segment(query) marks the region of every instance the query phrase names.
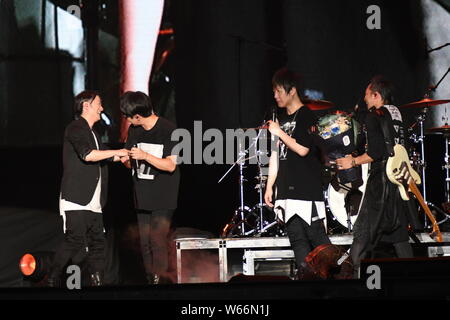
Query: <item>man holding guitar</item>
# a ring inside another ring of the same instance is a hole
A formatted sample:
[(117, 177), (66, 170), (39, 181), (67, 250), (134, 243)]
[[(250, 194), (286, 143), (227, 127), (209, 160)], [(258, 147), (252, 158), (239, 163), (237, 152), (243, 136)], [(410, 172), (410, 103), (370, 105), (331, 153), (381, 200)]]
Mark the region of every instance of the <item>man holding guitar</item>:
[(369, 110), (366, 118), (367, 142), (365, 154), (355, 157), (349, 155), (336, 161), (339, 171), (370, 162), (370, 170), (366, 189), (358, 217), (354, 226), (353, 241), (350, 252), (356, 273), (362, 259), (368, 257), (368, 253), (372, 252), (380, 240), (393, 244), (398, 257), (403, 258), (413, 257), (412, 248), (408, 241), (409, 237), (407, 227), (409, 222), (415, 227), (419, 226), (417, 217), (412, 214), (408, 219), (408, 211), (407, 202), (402, 200), (397, 186), (389, 181), (386, 172), (387, 159), (393, 155), (393, 145), (398, 144), (404, 144), (404, 139), (401, 113), (398, 108), (392, 105), (392, 85), (381, 76), (376, 76), (370, 82), (366, 89), (364, 99)]

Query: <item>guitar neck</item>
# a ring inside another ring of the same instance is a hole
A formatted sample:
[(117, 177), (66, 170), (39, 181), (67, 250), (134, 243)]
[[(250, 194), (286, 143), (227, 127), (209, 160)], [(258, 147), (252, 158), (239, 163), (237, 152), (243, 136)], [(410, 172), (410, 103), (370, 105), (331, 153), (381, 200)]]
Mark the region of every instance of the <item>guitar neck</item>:
[(424, 199), (418, 188), (416, 184), (412, 178), (409, 178), (408, 184), (411, 191), (415, 195), (421, 206), (424, 210), (427, 216), (430, 220), (432, 224), (433, 228), (433, 234), (435, 235), (438, 242), (443, 242), (442, 235), (438, 226), (437, 222), (435, 218)]

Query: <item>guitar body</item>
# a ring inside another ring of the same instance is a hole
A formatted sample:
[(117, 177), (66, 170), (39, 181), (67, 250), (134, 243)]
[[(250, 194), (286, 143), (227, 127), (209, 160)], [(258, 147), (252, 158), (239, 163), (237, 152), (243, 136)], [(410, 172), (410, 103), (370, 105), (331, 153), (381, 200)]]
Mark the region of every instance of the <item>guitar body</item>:
[(421, 183), (421, 179), (418, 173), (411, 166), (408, 154), (405, 148), (399, 144), (394, 145), (394, 156), (389, 158), (387, 162), (386, 169), (386, 173), (390, 181), (398, 186), (402, 199), (406, 201), (410, 199), (408, 194), (409, 184), (409, 178), (412, 178), (416, 185)]
[(416, 197), (423, 209), (425, 213), (431, 221), (433, 230), (430, 236), (440, 242), (444, 241), (436, 220), (426, 202), (423, 198), (417, 186), (421, 181), (419, 174), (411, 167), (407, 151), (402, 145), (396, 144), (394, 147), (394, 156), (388, 159), (386, 167), (386, 173), (390, 181), (398, 186), (402, 199), (406, 201), (410, 199), (408, 192), (411, 191)]

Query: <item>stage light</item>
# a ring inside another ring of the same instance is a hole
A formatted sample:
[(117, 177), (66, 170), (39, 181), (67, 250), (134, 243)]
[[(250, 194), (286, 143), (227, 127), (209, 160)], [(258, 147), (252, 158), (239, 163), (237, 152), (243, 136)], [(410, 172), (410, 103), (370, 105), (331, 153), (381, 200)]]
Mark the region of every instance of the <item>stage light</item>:
[(26, 279), (34, 282), (38, 282), (42, 280), (50, 271), (52, 260), (55, 252), (37, 252), (35, 253), (27, 253), (22, 256), (19, 262), (19, 268), (22, 273)]
[(36, 268), (36, 261), (33, 255), (26, 253), (20, 260), (20, 264), (19, 262), (21, 272), (26, 276), (29, 276), (34, 273), (34, 272)]

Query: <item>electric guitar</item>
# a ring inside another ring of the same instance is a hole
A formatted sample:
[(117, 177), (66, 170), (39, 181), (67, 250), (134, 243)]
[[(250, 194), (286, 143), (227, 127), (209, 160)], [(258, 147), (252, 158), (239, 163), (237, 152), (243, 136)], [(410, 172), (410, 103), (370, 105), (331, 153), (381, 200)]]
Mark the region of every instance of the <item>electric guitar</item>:
[(406, 201), (410, 199), (408, 191), (411, 191), (416, 197), (432, 224), (432, 232), (430, 235), (433, 239), (435, 236), (438, 242), (442, 242), (442, 235), (435, 218), (422, 196), (417, 186), (421, 181), (419, 174), (411, 167), (407, 151), (402, 145), (396, 144), (394, 147), (394, 155), (388, 159), (386, 167), (386, 173), (390, 181), (398, 186), (402, 199)]

